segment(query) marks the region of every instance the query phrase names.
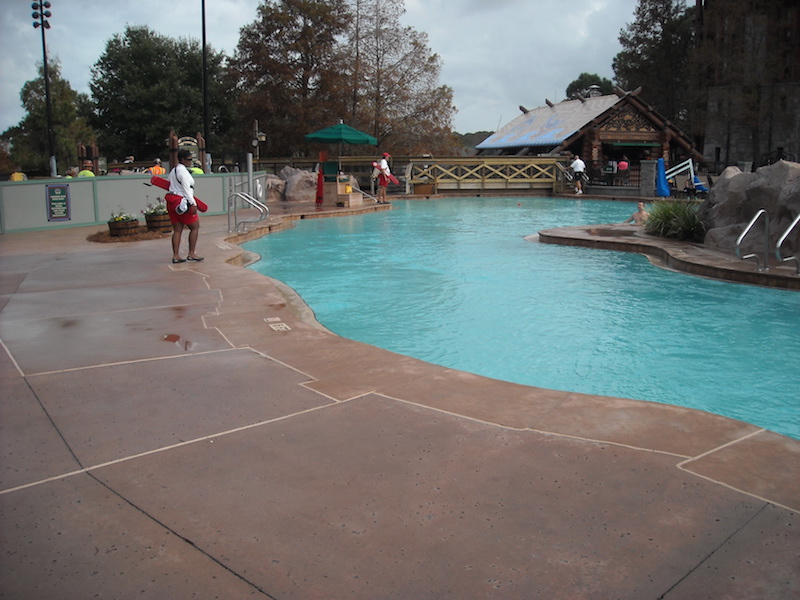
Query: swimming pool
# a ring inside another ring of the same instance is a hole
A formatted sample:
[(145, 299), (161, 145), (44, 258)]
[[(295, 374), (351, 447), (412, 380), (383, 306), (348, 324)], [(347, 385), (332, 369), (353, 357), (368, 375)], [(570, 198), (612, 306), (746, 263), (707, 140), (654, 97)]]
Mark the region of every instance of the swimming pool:
[(800, 293), (720, 282), (668, 271), (652, 266), (645, 257), (627, 253), (534, 243), (523, 238), (549, 227), (620, 222), (635, 210), (635, 203), (537, 198), (470, 198), (427, 201), (393, 201), (395, 210), (345, 218), (304, 220), (295, 229), (267, 236), (244, 245), (263, 258), (251, 268), (287, 283), (301, 295), (324, 326), (340, 335), (437, 364), (508, 381), (548, 388), (661, 402), (696, 408), (740, 419), (800, 439), (800, 393), (795, 364), (800, 352)]

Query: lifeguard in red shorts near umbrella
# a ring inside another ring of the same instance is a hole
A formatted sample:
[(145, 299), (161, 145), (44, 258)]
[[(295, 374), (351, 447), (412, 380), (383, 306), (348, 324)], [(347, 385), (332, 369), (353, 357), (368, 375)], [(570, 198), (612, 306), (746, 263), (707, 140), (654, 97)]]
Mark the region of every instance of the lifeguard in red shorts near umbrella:
[(378, 168), (379, 171), (378, 176), (378, 203), (383, 204), (387, 204), (386, 195), (388, 186), (390, 181), (397, 183), (397, 179), (392, 175), (388, 164), (388, 160), (391, 156), (388, 152), (384, 152)]
[[(197, 206), (193, 191), (194, 179), (187, 168), (192, 164), (192, 156), (190, 150), (182, 149), (178, 151), (178, 164), (171, 171), (169, 175), (169, 191), (165, 197), (168, 212), (173, 228), (172, 239), (173, 263), (182, 263), (188, 261), (198, 262), (204, 259), (196, 254), (196, 246), (199, 234), (199, 220)], [(186, 259), (181, 258), (179, 252), (183, 228), (189, 228), (189, 251)]]

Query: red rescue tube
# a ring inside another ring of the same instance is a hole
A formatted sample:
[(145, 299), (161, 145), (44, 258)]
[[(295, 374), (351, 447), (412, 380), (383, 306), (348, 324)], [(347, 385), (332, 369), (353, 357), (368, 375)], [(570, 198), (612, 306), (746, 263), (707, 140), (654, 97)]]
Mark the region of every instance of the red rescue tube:
[[(158, 176), (153, 176), (150, 181), (154, 185), (165, 190), (169, 190), (169, 184), (168, 180)], [(195, 196), (194, 199), (200, 212), (205, 212), (208, 210), (208, 206), (201, 200)]]

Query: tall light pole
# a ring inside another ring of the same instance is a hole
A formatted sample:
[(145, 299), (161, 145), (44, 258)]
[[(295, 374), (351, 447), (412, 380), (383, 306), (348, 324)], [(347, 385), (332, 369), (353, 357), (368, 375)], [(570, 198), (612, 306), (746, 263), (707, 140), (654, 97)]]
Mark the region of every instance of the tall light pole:
[(33, 21), (33, 27), (41, 29), (43, 55), (43, 72), (45, 87), (48, 140), (50, 156), (49, 162), (51, 174), (51, 177), (57, 177), (57, 169), (53, 134), (51, 102), (49, 84), (48, 64), (47, 55), (45, 30), (51, 28), (48, 20), (51, 16), (50, 8), (52, 4), (48, 1), (43, 2), (33, 2), (31, 6), (34, 11), (32, 14)]
[[(204, 132), (203, 130), (206, 158), (206, 163), (208, 163), (209, 149), (209, 104), (208, 81), (207, 49), (206, 34), (206, 23), (205, 0), (201, 0), (202, 18), (202, 67), (203, 105), (203, 120)], [(208, 164), (203, 164), (202, 167), (205, 172), (208, 172)]]

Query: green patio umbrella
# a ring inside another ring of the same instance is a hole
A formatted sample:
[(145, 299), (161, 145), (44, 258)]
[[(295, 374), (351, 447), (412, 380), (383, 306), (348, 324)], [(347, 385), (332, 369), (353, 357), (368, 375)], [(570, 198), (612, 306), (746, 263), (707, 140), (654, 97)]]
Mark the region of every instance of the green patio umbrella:
[(376, 138), (347, 125), (341, 121), (337, 124), (308, 134), (304, 136), (307, 141), (313, 141), (327, 143), (335, 143), (357, 145), (377, 145), (378, 142)]
[(377, 138), (344, 124), (341, 119), (338, 124), (307, 134), (304, 136), (307, 141), (312, 141), (326, 143), (339, 143), (340, 147), (339, 158), (339, 169), (341, 172), (341, 164), (342, 144), (361, 145), (378, 145)]

